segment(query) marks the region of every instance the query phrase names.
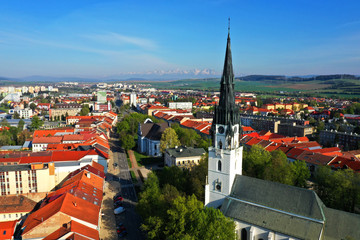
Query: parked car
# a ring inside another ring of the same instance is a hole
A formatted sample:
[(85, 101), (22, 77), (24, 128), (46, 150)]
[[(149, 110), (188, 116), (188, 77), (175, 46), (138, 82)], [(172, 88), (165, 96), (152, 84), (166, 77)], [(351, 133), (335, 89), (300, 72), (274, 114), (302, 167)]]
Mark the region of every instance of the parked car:
[(120, 206), (120, 207), (114, 209), (114, 214), (117, 214), (115, 215), (123, 213), (125, 210), (125, 208)]
[(126, 231), (127, 230), (123, 231), (117, 235), (119, 236), (117, 237), (124, 237), (129, 233)]
[(117, 232), (118, 234), (124, 231), (126, 231), (126, 228), (124, 226), (120, 227), (118, 230), (117, 228)]
[(116, 167), (119, 165), (117, 163), (113, 163), (113, 166)]
[(119, 228), (124, 227), (124, 224), (123, 223), (119, 223), (118, 225), (117, 223), (116, 229), (121, 229)]
[(121, 202), (117, 202), (119, 203), (114, 203), (114, 209), (119, 208), (117, 207), (122, 207), (123, 205), (123, 203)]
[(113, 198), (113, 200), (114, 200), (122, 196), (122, 194), (121, 193), (117, 193)]
[(123, 201), (123, 197), (119, 196), (115, 198), (114, 197), (114, 202), (119, 201)]

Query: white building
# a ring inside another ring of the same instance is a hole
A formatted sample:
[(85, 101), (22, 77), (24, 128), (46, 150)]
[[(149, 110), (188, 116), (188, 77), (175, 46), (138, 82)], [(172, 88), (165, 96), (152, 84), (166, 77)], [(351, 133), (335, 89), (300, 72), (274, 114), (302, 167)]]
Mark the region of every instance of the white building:
[(183, 109), (185, 110), (192, 109), (192, 102), (169, 102), (168, 105), (169, 108), (174, 109)]
[(147, 155), (157, 157), (161, 156), (162, 154), (160, 150), (160, 141), (162, 134), (167, 127), (168, 129), (168, 124), (163, 122), (164, 123), (153, 123), (150, 119), (146, 119), (144, 123), (143, 124), (139, 124), (138, 133), (138, 151), (146, 154)]
[(136, 107), (137, 105), (137, 97), (136, 92), (135, 94), (134, 92), (130, 94), (130, 108), (132, 106)]

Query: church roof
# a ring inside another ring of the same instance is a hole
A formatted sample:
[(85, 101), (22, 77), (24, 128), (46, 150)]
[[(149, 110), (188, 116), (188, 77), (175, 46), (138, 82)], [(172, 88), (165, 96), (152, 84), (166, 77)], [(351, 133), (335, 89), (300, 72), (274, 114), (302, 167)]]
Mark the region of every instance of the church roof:
[(228, 217), (232, 218), (291, 236), (302, 239), (319, 239), (325, 219), (323, 212), (324, 205), (314, 192), (310, 190), (304, 189), (269, 181), (266, 181), (241, 175), (237, 175), (232, 188), (231, 195), (227, 197), (222, 205), (221, 211)]
[(314, 191), (278, 183), (240, 175), (236, 175), (230, 196), (226, 197), (222, 205), (221, 210), (225, 216), (244, 222), (261, 227), (290, 236), (302, 239), (330, 239), (330, 240), (350, 238), (351, 239), (360, 239), (360, 228), (354, 226), (360, 226), (360, 215), (354, 214), (332, 209), (325, 206)]

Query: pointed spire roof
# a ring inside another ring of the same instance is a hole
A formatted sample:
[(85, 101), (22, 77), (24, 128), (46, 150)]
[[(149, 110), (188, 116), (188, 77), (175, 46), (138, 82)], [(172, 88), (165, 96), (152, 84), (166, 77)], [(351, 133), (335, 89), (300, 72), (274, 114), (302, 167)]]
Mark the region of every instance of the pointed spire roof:
[(238, 123), (239, 117), (238, 118), (239, 109), (235, 105), (234, 82), (234, 75), (232, 61), (231, 45), (230, 36), (230, 25), (229, 27), (227, 41), (226, 51), (224, 65), (223, 73), (221, 78), (220, 87), (220, 96), (219, 105), (215, 107), (215, 112), (213, 122), (212, 130), (214, 130), (216, 124), (228, 125), (230, 126)]

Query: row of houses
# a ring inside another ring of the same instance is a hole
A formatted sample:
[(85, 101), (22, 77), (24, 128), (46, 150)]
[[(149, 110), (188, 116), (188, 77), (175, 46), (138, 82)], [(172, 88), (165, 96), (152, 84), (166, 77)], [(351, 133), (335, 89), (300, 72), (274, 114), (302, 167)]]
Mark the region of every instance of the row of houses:
[[(6, 221), (0, 222), (0, 228), (3, 234), (0, 239), (95, 239), (99, 239), (99, 221), (101, 214), (101, 207), (103, 195), (105, 174), (101, 165), (92, 163), (69, 173), (62, 183), (58, 185), (56, 189), (48, 194), (34, 206), (34, 202), (29, 202), (22, 197), (22, 205), (33, 207), (30, 212), (12, 221)], [(14, 206), (9, 206), (6, 214), (7, 216), (9, 211), (14, 211)], [(4, 207), (2, 210), (4, 216)]]
[(290, 138), (286, 137), (284, 138), (277, 135), (272, 137), (264, 137), (253, 133), (248, 135), (243, 136), (240, 141), (244, 146), (249, 147), (256, 145), (262, 146), (267, 151), (281, 150), (286, 154), (288, 161), (292, 162), (297, 160), (306, 162), (311, 172), (314, 172), (317, 166), (324, 166), (328, 165), (335, 169), (351, 169), (360, 173), (360, 163), (359, 154), (354, 152), (341, 152), (341, 149), (337, 147), (328, 148), (324, 148), (318, 143), (314, 141), (310, 141), (306, 138)]

